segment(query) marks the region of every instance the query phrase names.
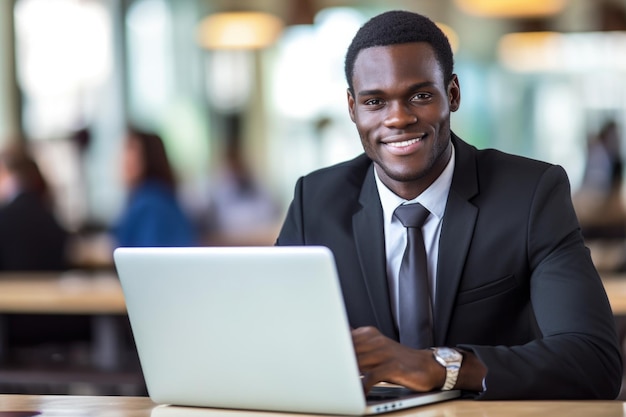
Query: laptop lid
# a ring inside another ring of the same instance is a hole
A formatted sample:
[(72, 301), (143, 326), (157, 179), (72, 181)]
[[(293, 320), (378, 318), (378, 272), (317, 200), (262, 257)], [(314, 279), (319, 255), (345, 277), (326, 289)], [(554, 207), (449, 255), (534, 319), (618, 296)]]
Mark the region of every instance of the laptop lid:
[[(129, 317), (149, 395), (157, 403), (174, 405), (354, 415), (393, 410), (380, 404), (368, 407), (363, 391), (333, 257), (327, 247), (288, 247), (118, 248), (113, 255), (125, 297)], [(416, 405), (450, 398), (458, 394), (447, 392), (420, 394)], [(411, 402), (401, 400), (392, 409), (408, 407)]]

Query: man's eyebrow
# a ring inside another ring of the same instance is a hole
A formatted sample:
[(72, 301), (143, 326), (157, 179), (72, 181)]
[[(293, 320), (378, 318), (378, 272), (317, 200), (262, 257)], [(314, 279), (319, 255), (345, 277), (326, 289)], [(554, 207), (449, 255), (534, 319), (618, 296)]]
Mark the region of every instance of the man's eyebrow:
[[(420, 89), (420, 88), (431, 87), (435, 85), (435, 82), (429, 81), (423, 81), (425, 82), (416, 83), (408, 87), (406, 91), (414, 91)], [(378, 89), (372, 89), (368, 90), (357, 91), (357, 96), (372, 96), (381, 95), (385, 94), (384, 90)]]
[(383, 94), (383, 90), (373, 89), (371, 90), (366, 90), (358, 91), (357, 94), (359, 96), (366, 96), (379, 95)]

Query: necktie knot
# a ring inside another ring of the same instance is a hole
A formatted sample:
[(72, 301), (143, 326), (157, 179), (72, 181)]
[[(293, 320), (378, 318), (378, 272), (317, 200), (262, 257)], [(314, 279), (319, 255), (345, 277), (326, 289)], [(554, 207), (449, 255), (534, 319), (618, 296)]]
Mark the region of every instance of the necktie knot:
[(394, 212), (394, 216), (402, 223), (404, 227), (411, 228), (421, 228), (430, 213), (425, 207), (418, 203), (408, 204), (398, 206)]

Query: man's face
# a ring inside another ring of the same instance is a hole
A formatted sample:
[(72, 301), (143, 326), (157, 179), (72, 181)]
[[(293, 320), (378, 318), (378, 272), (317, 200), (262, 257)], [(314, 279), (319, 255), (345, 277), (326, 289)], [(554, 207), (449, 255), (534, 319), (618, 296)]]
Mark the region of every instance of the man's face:
[(420, 194), (441, 174), (451, 156), (450, 129), (450, 112), (458, 109), (460, 102), (460, 91), (457, 79), (454, 75), (448, 86), (444, 84), (444, 76), (431, 45), (421, 42), (369, 48), (362, 50), (356, 58), (353, 75), (354, 96), (348, 91), (348, 103), (351, 118), (356, 125), (366, 154), (374, 161), (377, 172), (384, 184), (401, 197), (411, 199)]

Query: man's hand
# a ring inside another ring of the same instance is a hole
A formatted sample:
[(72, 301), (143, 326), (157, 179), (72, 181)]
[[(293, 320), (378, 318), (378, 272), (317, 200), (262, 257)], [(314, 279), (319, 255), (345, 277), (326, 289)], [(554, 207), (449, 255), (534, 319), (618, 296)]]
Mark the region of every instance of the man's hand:
[[(362, 372), (365, 391), (368, 392), (376, 383), (385, 382), (401, 385), (410, 389), (423, 392), (441, 388), (445, 382), (446, 370), (434, 358), (431, 349), (419, 350), (414, 350), (386, 337), (373, 327), (363, 327), (352, 330), (352, 337), (360, 371)], [(470, 352), (463, 352), (464, 359), (455, 389), (463, 389), (477, 391), (482, 391), (482, 381), (486, 373), (486, 367)]]

